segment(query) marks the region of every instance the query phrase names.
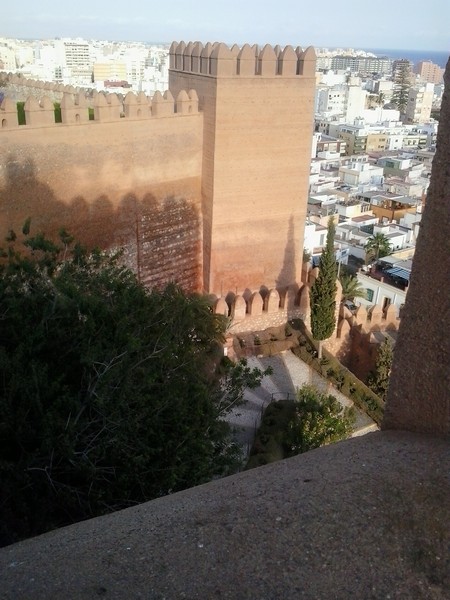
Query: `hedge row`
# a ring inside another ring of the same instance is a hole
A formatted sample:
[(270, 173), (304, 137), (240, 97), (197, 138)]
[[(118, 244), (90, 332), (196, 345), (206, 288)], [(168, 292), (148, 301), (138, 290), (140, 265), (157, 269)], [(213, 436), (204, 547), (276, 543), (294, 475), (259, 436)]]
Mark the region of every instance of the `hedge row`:
[(354, 404), (380, 425), (383, 417), (385, 403), (369, 388), (325, 349), (323, 351), (323, 357), (319, 360), (317, 357), (317, 350), (315, 342), (305, 330), (299, 339), (299, 346), (293, 349), (294, 354), (300, 358), (319, 373), (330, 381), (346, 396), (353, 400)]

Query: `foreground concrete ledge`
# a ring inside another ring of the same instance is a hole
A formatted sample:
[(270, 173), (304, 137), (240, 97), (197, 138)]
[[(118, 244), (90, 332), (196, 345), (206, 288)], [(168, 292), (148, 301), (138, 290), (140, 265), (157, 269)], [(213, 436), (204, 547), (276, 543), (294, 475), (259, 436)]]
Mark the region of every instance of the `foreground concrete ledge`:
[(107, 598), (272, 599), (335, 599), (424, 598), (438, 600), (450, 597), (450, 444), (448, 439), (403, 432), (386, 431), (373, 433), (163, 498), (126, 510), (71, 526), (4, 548), (0, 550), (0, 598), (5, 599)]

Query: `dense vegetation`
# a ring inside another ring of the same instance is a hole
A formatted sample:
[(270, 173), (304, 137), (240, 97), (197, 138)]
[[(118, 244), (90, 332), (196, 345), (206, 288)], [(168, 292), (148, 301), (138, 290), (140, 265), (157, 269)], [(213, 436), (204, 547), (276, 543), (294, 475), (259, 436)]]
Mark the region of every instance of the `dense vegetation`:
[(55, 527), (131, 505), (210, 480), (234, 470), (240, 450), (230, 441), (229, 428), (221, 417), (242, 399), (244, 386), (257, 386), (263, 373), (249, 370), (244, 361), (235, 365), (221, 357), (226, 320), (212, 312), (206, 297), (185, 294), (175, 285), (151, 293), (139, 284), (134, 275), (120, 264), (118, 257), (99, 252), (86, 253), (63, 231), (57, 245), (40, 235), (29, 238), (30, 221), (24, 225), (25, 248), (18, 252), (16, 234), (11, 231), (0, 269), (0, 412), (0, 544), (5, 544)]
[(381, 233), (376, 233), (371, 236), (367, 241), (365, 245), (366, 257), (366, 261), (376, 261), (380, 258), (384, 257), (392, 253), (392, 247), (388, 239), (385, 234)]
[(320, 359), (318, 358), (317, 345), (305, 332), (299, 337), (299, 345), (293, 349), (294, 354), (313, 368), (320, 374), (328, 379), (340, 391), (354, 402), (354, 404), (380, 425), (384, 414), (384, 401), (326, 350), (324, 352), (324, 356)]
[(314, 386), (304, 384), (297, 392), (297, 398), (293, 400), (283, 400), (270, 403), (265, 411), (252, 448), (247, 468), (251, 468), (296, 455), (345, 438), (349, 437), (352, 431), (355, 419), (354, 410), (342, 407), (333, 395), (320, 393)]

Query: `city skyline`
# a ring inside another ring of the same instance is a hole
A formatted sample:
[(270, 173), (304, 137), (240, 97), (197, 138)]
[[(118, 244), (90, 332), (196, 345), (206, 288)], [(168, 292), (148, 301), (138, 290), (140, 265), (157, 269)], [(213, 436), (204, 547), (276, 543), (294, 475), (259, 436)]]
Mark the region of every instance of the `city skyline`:
[(272, 43), (337, 47), (408, 49), (445, 52), (450, 48), (447, 24), (450, 20), (450, 6), (440, 0), (430, 0), (427, 4), (427, 14), (424, 14), (423, 3), (416, 0), (409, 1), (407, 13), (401, 5), (382, 0), (372, 4), (351, 1), (346, 3), (345, 8), (330, 0), (308, 6), (307, 10), (297, 1), (289, 0), (263, 5), (255, 0), (249, 0), (241, 4), (236, 0), (231, 0), (226, 4), (208, 4), (202, 0), (193, 5), (181, 0), (174, 0), (170, 3), (146, 6), (131, 0), (126, 4), (127, 15), (123, 13), (123, 4), (113, 0), (107, 3), (102, 0), (93, 4), (82, 0), (75, 4), (56, 4), (47, 0), (37, 3), (25, 0), (19, 5), (5, 5), (0, 36), (22, 39), (45, 39), (57, 37), (78, 37), (97, 39), (169, 43), (173, 40), (223, 41), (227, 43)]

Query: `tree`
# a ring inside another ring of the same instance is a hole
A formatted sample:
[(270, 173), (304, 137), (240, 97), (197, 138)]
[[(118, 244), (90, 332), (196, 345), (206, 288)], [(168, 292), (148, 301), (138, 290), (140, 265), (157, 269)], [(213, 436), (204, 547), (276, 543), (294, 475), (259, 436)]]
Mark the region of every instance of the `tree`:
[(411, 63), (405, 59), (395, 61), (394, 76), (394, 80), (392, 101), (402, 115), (405, 113), (408, 102), (409, 92), (411, 85)]
[(372, 390), (375, 393), (384, 400), (386, 399), (389, 383), (390, 376), (393, 357), (393, 346), (391, 338), (386, 337), (382, 344), (379, 346), (376, 364), (375, 371), (369, 374), (368, 379), (368, 385)]
[(385, 234), (381, 233), (376, 233), (369, 237), (364, 247), (366, 254), (367, 259), (377, 261), (378, 259), (388, 255), (392, 252), (392, 248), (390, 243), (388, 239)]
[(350, 300), (354, 300), (356, 298), (362, 298), (366, 299), (367, 295), (366, 291), (355, 276), (350, 274), (345, 273), (341, 273), (339, 278), (342, 286), (342, 301)]
[(319, 264), (319, 274), (310, 291), (311, 317), (311, 327), (313, 338), (319, 342), (319, 358), (321, 357), (322, 351), (322, 341), (329, 338), (334, 331), (336, 318), (335, 314), (337, 285), (336, 287), (337, 267), (334, 250), (335, 225), (331, 218), (328, 223), (328, 228), (326, 246), (322, 252)]
[(376, 99), (376, 103), (377, 103), (379, 107), (382, 107), (384, 105), (385, 101), (385, 94), (381, 91), (380, 91), (377, 96)]
[(355, 419), (354, 410), (348, 407), (344, 409), (334, 396), (321, 393), (313, 386), (305, 384), (298, 390), (294, 416), (289, 423), (284, 441), (285, 450), (288, 456), (293, 456), (327, 444), (347, 438), (352, 432)]
[[(0, 267), (0, 375), (2, 384), (0, 392), (0, 545), (89, 517), (125, 507), (204, 482), (234, 470), (239, 456), (239, 448), (231, 442), (230, 429), (222, 416), (242, 399), (243, 389), (259, 385), (263, 372), (249, 369), (243, 361), (237, 365), (221, 358), (226, 319), (213, 313), (207, 298), (196, 294), (186, 295), (174, 284), (161, 291), (147, 291), (120, 262), (120, 257), (96, 251), (89, 254), (73, 242), (64, 230), (57, 245), (40, 234), (25, 240), (26, 252), (17, 250), (18, 241), (11, 236)], [(22, 232), (26, 235), (31, 225), (27, 221)]]

